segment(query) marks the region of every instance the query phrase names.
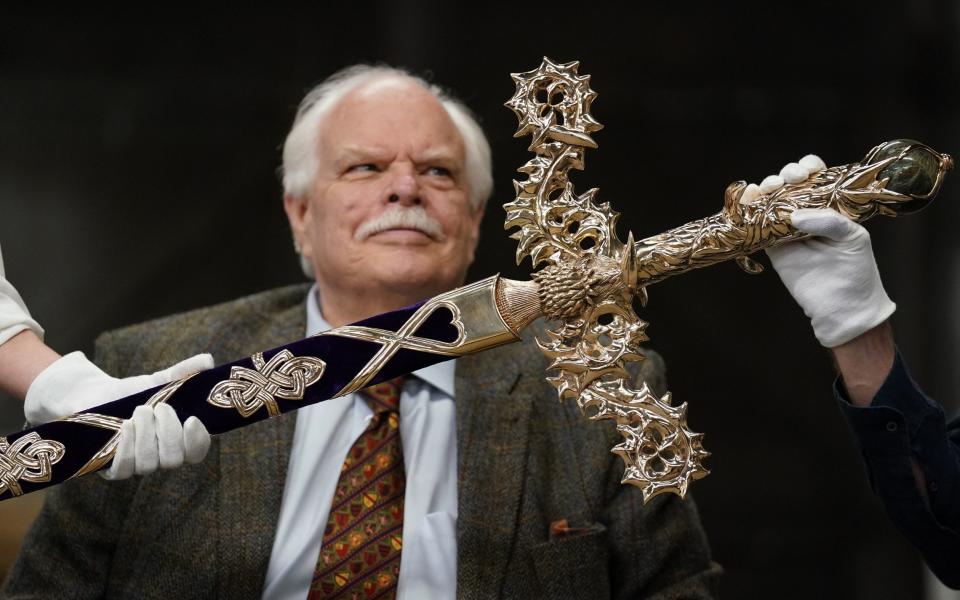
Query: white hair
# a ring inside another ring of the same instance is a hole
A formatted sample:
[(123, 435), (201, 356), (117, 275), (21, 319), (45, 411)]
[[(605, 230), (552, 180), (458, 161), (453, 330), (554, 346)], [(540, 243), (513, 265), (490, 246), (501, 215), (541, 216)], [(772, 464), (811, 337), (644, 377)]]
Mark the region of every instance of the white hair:
[[(363, 84), (382, 79), (402, 78), (414, 81), (428, 91), (441, 103), (463, 140), (465, 152), (465, 174), (471, 206), (476, 210), (480, 209), (491, 195), (493, 186), (491, 150), (483, 130), (468, 107), (445, 90), (403, 69), (381, 65), (358, 64), (341, 69), (310, 90), (300, 103), (292, 126), (283, 146), (282, 180), (285, 194), (301, 200), (306, 198), (312, 186), (319, 164), (318, 155), (320, 124), (325, 115), (350, 92)], [(313, 268), (309, 261), (301, 255), (301, 266), (308, 277), (313, 278)]]
[(489, 198), (493, 186), (491, 153), (489, 144), (481, 128), (468, 107), (438, 86), (399, 68), (358, 64), (340, 70), (309, 91), (300, 103), (291, 129), (284, 143), (282, 168), (284, 193), (301, 199), (308, 194), (317, 170), (319, 161), (317, 156), (319, 125), (326, 113), (351, 91), (363, 84), (382, 79), (401, 78), (412, 80), (434, 95), (447, 112), (462, 138), (465, 149), (465, 171), (472, 206), (477, 209)]

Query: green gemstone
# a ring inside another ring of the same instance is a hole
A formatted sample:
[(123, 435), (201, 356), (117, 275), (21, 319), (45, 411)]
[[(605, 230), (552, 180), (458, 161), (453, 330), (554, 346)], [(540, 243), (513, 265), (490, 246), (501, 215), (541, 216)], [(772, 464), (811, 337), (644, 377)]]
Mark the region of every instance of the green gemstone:
[(901, 214), (907, 214), (920, 210), (932, 201), (932, 198), (917, 198), (929, 195), (933, 191), (940, 165), (940, 156), (926, 146), (913, 140), (902, 139), (889, 142), (871, 158), (870, 162), (874, 163), (893, 156), (897, 156), (909, 146), (914, 145), (906, 154), (883, 169), (879, 175), (879, 179), (890, 178), (885, 188), (904, 195), (912, 196), (913, 200), (889, 207)]

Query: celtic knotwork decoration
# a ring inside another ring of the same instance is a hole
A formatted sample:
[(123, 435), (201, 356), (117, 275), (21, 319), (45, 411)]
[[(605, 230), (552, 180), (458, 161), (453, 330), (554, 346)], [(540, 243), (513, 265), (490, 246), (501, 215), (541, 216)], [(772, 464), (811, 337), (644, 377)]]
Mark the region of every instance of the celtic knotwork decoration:
[(5, 437), (0, 437), (0, 494), (8, 491), (15, 497), (23, 494), (19, 481), (38, 483), (49, 481), (52, 475), (52, 465), (58, 462), (65, 455), (65, 447), (57, 441), (43, 439), (34, 431), (9, 443)]
[(296, 357), (288, 350), (284, 350), (274, 355), (269, 361), (265, 361), (262, 353), (256, 353), (251, 357), (255, 370), (236, 366), (232, 367), (229, 379), (219, 382), (211, 389), (207, 401), (212, 405), (223, 408), (235, 408), (245, 419), (265, 406), (270, 417), (278, 416), (280, 412), (276, 399), (293, 400), (301, 400), (307, 387), (317, 382), (323, 374), (325, 367), (324, 361), (313, 357)]
[[(428, 353), (454, 356), (459, 354), (459, 348), (465, 337), (465, 330), (459, 307), (454, 303), (433, 298), (425, 303), (395, 332), (385, 329), (354, 325), (345, 326), (319, 334), (362, 340), (380, 344), (381, 348), (376, 353), (348, 384), (335, 395), (342, 396), (367, 387), (373, 379), (400, 349), (409, 349)], [(451, 323), (457, 331), (457, 337), (451, 342), (440, 341), (413, 335), (433, 312), (441, 308), (449, 310), (452, 316)]]
[(537, 70), (512, 75), (518, 89), (508, 104), (521, 121), (516, 136), (531, 134), (533, 139), (529, 149), (537, 155), (518, 170), (528, 177), (514, 183), (517, 199), (505, 205), (507, 229), (520, 227), (512, 236), (518, 240), (517, 261), (529, 256), (534, 267), (547, 263), (546, 267), (535, 273), (544, 314), (559, 324), (547, 332), (548, 340), (537, 340), (542, 350), (552, 360), (549, 369), (558, 373), (548, 379), (562, 398), (576, 398), (581, 410), (592, 419), (612, 419), (625, 440), (613, 450), (627, 463), (623, 481), (642, 487), (645, 501), (662, 492), (685, 494), (689, 482), (708, 473), (700, 462), (707, 454), (702, 448), (699, 435), (686, 429), (685, 406), (670, 407), (668, 395), (659, 400), (644, 387), (631, 389), (625, 364), (643, 358), (639, 344), (646, 340), (645, 324), (632, 309), (633, 298), (647, 299), (637, 277), (635, 248), (632, 233), (624, 244), (614, 232), (618, 215), (606, 204), (596, 204), (596, 188), (578, 196), (568, 178), (570, 169), (582, 169), (585, 149), (597, 147), (590, 134), (602, 127), (589, 114), (590, 104), (597, 95), (589, 88), (589, 77), (577, 75), (578, 63), (556, 64), (546, 58)]

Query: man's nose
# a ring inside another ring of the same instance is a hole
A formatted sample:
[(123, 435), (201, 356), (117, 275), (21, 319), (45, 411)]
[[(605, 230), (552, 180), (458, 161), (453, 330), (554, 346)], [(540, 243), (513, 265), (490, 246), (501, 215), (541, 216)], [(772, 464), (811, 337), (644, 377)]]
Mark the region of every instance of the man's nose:
[(398, 204), (406, 206), (420, 205), (422, 201), (420, 195), (419, 185), (415, 173), (408, 169), (402, 169), (392, 175), (387, 193), (387, 200), (389, 203)]

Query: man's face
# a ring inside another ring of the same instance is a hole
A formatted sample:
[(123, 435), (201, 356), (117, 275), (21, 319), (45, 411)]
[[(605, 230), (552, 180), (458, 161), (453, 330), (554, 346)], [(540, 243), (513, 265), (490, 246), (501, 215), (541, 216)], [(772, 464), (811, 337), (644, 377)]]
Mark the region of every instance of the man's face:
[(307, 200), (286, 198), (285, 205), (302, 254), (312, 262), (322, 295), (329, 289), (340, 289), (350, 293), (401, 291), (418, 300), (460, 285), (473, 258), (483, 209), (471, 209), (465, 167), (465, 152), (462, 138), (442, 105), (427, 91), (410, 80), (390, 79), (363, 85), (349, 93), (321, 119), (318, 152), (319, 167)]

